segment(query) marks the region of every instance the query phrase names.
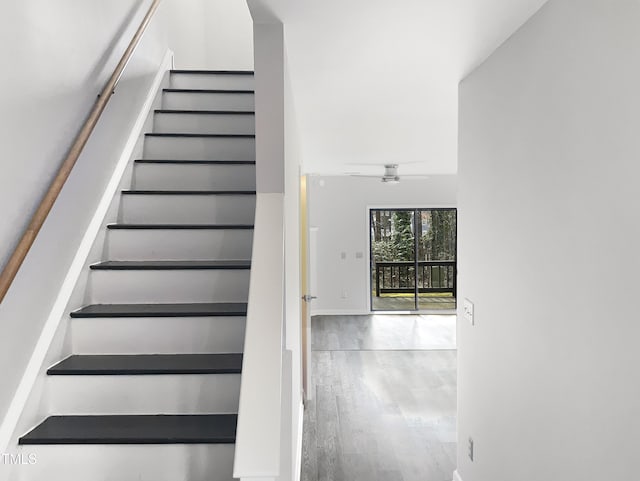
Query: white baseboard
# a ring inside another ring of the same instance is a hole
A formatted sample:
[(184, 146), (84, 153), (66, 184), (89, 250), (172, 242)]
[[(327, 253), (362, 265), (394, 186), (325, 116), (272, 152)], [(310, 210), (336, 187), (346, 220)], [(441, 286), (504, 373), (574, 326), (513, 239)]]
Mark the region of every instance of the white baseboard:
[(19, 421), (22, 412), (40, 372), (50, 346), (53, 340), (61, 321), (65, 315), (65, 310), (96, 238), (103, 225), (103, 220), (107, 212), (142, 132), (147, 117), (166, 72), (172, 67), (173, 51), (167, 50), (149, 90), (147, 96), (116, 165), (112, 176), (103, 194), (99, 204), (84, 234), (81, 242), (57, 295), (54, 303), (10, 405), (0, 427), (0, 453), (6, 452)]
[(457, 470), (455, 470), (453, 474), (453, 481), (462, 481), (462, 479)]
[(337, 316), (356, 315), (377, 315), (375, 314), (383, 315), (406, 314), (408, 313), (412, 315), (456, 315), (458, 311), (445, 309), (441, 310), (431, 310), (409, 311), (394, 312), (392, 311), (371, 311), (356, 309), (351, 310), (337, 309), (321, 309), (313, 310), (312, 308), (310, 315), (312, 316), (324, 315), (329, 316), (333, 315)]
[(304, 411), (304, 405), (301, 401), (299, 405), (298, 422), (298, 430), (296, 444), (296, 455), (295, 470), (293, 474), (293, 481), (300, 481), (301, 476), (302, 462), (302, 453), (303, 433)]
[(349, 309), (319, 309), (315, 310), (311, 310), (311, 316), (324, 315), (368, 315), (373, 314), (369, 311), (357, 309), (348, 310)]

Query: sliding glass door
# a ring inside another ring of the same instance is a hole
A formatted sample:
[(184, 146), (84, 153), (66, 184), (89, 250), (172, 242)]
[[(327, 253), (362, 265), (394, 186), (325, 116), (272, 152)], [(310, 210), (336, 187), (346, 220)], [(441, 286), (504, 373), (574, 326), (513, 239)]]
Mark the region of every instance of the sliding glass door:
[(370, 209), (371, 293), (371, 308), (375, 311), (394, 311), (455, 309), (456, 303), (456, 209)]
[(387, 210), (377, 209), (371, 209), (370, 214), (371, 248), (371, 262), (372, 310), (415, 310), (416, 302), (415, 282), (416, 274), (416, 256), (414, 227), (415, 217), (414, 210), (406, 209)]

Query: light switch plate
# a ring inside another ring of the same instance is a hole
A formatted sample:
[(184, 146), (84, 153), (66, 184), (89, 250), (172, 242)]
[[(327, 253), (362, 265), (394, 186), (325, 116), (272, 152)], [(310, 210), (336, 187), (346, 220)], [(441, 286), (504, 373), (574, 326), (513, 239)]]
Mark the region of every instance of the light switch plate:
[(463, 302), (463, 315), (466, 320), (473, 326), (474, 324), (474, 306), (472, 302), (468, 299), (466, 297)]

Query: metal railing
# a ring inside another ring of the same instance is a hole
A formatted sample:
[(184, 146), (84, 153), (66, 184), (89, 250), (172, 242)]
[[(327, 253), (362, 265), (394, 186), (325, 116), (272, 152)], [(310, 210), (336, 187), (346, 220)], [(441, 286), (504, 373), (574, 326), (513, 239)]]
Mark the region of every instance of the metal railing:
[(114, 71), (99, 95), (85, 122), (76, 137), (51, 184), (32, 217), (29, 224), (6, 264), (0, 276), (0, 303), (3, 300), (46, 219), (96, 125), (113, 93), (125, 69), (139, 44), (142, 37), (160, 3), (160, 0), (153, 0), (148, 10)]
[[(375, 262), (375, 279), (376, 297), (388, 293), (416, 293), (416, 278), (418, 293), (452, 293), (455, 298), (457, 289), (456, 280), (456, 261), (406, 261), (402, 262)], [(416, 266), (418, 270), (416, 277)]]

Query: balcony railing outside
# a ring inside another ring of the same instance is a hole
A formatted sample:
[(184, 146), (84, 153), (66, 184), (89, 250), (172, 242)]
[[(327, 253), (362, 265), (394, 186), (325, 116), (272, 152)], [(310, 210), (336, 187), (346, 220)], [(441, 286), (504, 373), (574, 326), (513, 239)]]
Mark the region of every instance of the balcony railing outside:
[(451, 293), (456, 298), (456, 261), (404, 261), (402, 262), (376, 262), (375, 266), (376, 292), (376, 297), (389, 293), (416, 293), (416, 281), (415, 270), (417, 265), (418, 271), (417, 281), (418, 293)]

